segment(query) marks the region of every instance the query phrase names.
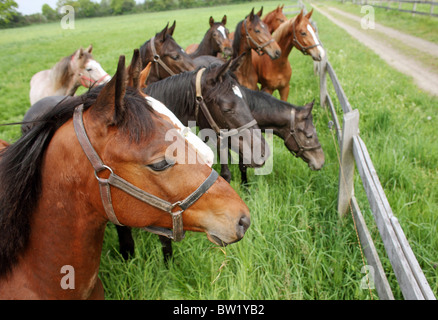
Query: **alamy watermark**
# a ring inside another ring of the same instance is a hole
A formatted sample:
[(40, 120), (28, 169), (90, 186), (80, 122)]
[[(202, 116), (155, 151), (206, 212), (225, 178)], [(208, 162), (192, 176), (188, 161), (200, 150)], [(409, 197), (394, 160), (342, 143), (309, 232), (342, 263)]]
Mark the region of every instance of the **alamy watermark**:
[(60, 8), (60, 12), (63, 16), (64, 15), (61, 19), (60, 24), (62, 29), (75, 29), (75, 12), (74, 7), (73, 7), (69, 5), (65, 5)]
[(364, 14), (366, 14), (362, 17), (361, 22), (361, 28), (365, 30), (371, 29), (374, 30), (375, 28), (375, 16), (374, 7), (370, 5), (364, 5), (362, 6), (361, 7), (361, 13)]

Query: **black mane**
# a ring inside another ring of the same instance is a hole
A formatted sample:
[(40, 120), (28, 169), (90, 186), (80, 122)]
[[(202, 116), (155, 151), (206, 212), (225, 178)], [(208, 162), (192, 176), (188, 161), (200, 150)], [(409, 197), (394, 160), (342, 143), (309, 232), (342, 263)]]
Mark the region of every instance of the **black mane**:
[[(76, 106), (83, 104), (85, 110), (89, 108), (95, 103), (102, 86), (91, 90), (83, 95), (63, 100), (52, 109), (45, 113), (35, 121), (32, 128), (21, 136), (17, 142), (0, 151), (0, 277), (7, 275), (17, 261), (19, 256), (27, 246), (30, 233), (30, 218), (38, 203), (41, 193), (42, 180), (41, 169), (45, 152), (55, 132), (72, 117)], [(147, 134), (153, 129), (151, 116), (152, 110), (141, 95), (128, 87), (124, 100), (127, 110), (122, 121), (117, 124), (118, 128), (129, 134), (131, 140), (138, 140), (142, 136)]]
[(240, 48), (240, 42), (242, 37), (241, 28), (242, 24), (244, 20), (243, 20), (239, 22), (236, 27), (233, 41), (232, 45), (233, 53), (233, 58), (235, 58), (238, 56)]

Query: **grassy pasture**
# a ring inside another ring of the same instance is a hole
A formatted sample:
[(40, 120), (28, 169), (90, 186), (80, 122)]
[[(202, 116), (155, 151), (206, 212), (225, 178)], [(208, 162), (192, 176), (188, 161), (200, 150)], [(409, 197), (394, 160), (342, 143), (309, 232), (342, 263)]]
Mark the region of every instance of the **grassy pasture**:
[[(326, 155), (326, 164), (321, 171), (311, 172), (305, 163), (288, 153), (281, 140), (274, 138), (274, 166), (271, 175), (256, 176), (249, 170), (250, 187), (240, 188), (238, 167), (232, 167), (233, 178), (232, 184), (251, 209), (252, 224), (243, 240), (224, 249), (214, 247), (203, 234), (187, 233), (184, 241), (174, 244), (174, 259), (166, 269), (162, 259), (161, 248), (156, 236), (135, 230), (136, 257), (125, 263), (118, 252), (117, 234), (113, 226), (107, 227), (99, 277), (103, 282), (108, 299), (377, 299), (376, 291), (360, 289), (363, 263), (351, 217), (340, 221), (336, 211), (338, 168), (337, 152), (333, 136), (327, 125), (329, 118), (326, 110), (315, 106), (314, 119), (320, 140)], [(434, 292), (438, 294), (437, 250), (438, 246), (438, 195), (436, 125), (438, 100), (420, 91), (409, 78), (391, 69), (372, 52), (320, 15), (315, 13), (322, 41), (353, 108), (359, 108), (361, 135), (367, 146), (392, 208), (398, 218)], [(124, 54), (130, 59), (132, 51), (170, 22), (177, 21), (174, 38), (183, 47), (201, 40), (208, 27), (208, 20), (211, 15), (218, 21), (226, 14), (230, 31), (254, 7), (258, 10), (262, 4), (266, 13), (277, 7), (277, 1), (265, 1), (247, 4), (92, 19), (76, 21), (76, 30), (62, 30), (58, 23), (0, 31), (0, 123), (20, 121), (29, 106), (29, 80), (34, 73), (52, 66), (62, 57), (71, 53), (80, 46), (86, 47), (92, 42), (94, 56), (108, 73), (114, 74), (119, 54)], [(318, 80), (314, 75), (311, 59), (294, 50), (290, 56), (293, 69), (289, 102), (302, 105), (314, 99), (319, 103)], [(396, 298), (402, 297), (372, 218), (359, 176), (355, 177), (356, 194), (380, 253)], [(15, 141), (19, 135), (19, 127), (0, 127), (0, 139)]]

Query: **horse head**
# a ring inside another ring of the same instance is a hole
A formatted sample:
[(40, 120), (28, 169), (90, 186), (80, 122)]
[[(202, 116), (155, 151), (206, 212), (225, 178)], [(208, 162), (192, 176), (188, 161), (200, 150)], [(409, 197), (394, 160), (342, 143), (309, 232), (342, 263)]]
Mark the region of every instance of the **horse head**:
[(210, 30), (208, 31), (211, 35), (212, 47), (215, 47), (217, 51), (222, 52), (226, 56), (232, 56), (233, 52), (231, 40), (229, 38), (229, 30), (225, 26), (227, 21), (227, 17), (225, 14), (221, 22), (215, 22), (212, 16), (209, 20), (210, 26)]
[(73, 73), (75, 74), (78, 84), (80, 84), (87, 88), (89, 88), (98, 85), (107, 83), (111, 78), (104, 70), (99, 63), (92, 56), (92, 50), (93, 48), (91, 44), (85, 51), (82, 47), (75, 51), (71, 57), (70, 65)]
[(314, 28), (310, 22), (310, 19), (313, 13), (313, 8), (308, 14), (304, 15), (303, 10), (301, 10), (300, 14), (296, 17), (292, 24), (293, 42), (295, 47), (300, 50), (303, 54), (310, 55), (314, 61), (320, 61), (325, 57), (325, 52), (317, 36)]
[(169, 29), (168, 23), (165, 28), (141, 46), (140, 51), (143, 69), (151, 61), (154, 65), (148, 78), (148, 84), (185, 71), (190, 71), (195, 69), (195, 67), (192, 60), (186, 53), (177, 43), (172, 37), (176, 24), (175, 20), (173, 24)]
[(267, 25), (271, 34), (284, 22), (287, 20), (287, 17), (284, 15), (283, 10), (284, 5), (280, 6), (280, 4), (277, 8), (270, 12), (263, 18), (263, 22)]
[(312, 111), (314, 103), (314, 101), (300, 108), (292, 108), (290, 113), (291, 114), (284, 118), (289, 119), (288, 120), (283, 130), (282, 135), (284, 138), (284, 142), (289, 151), (290, 151), (305, 161), (311, 170), (319, 170), (323, 167), (325, 160), (324, 152), (319, 142), (316, 130), (313, 121)]

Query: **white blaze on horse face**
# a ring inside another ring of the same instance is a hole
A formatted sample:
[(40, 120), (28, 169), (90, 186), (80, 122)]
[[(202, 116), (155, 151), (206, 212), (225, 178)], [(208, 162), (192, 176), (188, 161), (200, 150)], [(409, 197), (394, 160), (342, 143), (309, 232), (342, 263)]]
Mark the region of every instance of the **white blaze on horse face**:
[(325, 52), (316, 35), (311, 25), (309, 24), (307, 24), (307, 29), (312, 36), (314, 41), (317, 46), (318, 49), (320, 53), (321, 59), (323, 59), (325, 55)]
[(111, 80), (111, 76), (108, 75), (101, 66), (98, 62), (92, 59), (89, 59), (86, 64), (85, 67), (85, 75), (88, 75), (93, 81), (97, 81), (98, 83), (96, 84), (103, 84), (108, 82)]
[(210, 147), (206, 144), (196, 135), (189, 128), (184, 126), (178, 118), (163, 104), (159, 101), (149, 96), (145, 98), (151, 107), (156, 111), (166, 116), (171, 120), (175, 127), (177, 127), (180, 134), (186, 139), (188, 143), (194, 147), (202, 159), (210, 168), (213, 164), (214, 158), (214, 154)]
[(225, 39), (227, 38), (224, 26), (219, 26), (217, 29), (223, 36)]
[(243, 99), (243, 96), (238, 86), (234, 85), (232, 88), (234, 93), (235, 93), (235, 95), (242, 99)]

